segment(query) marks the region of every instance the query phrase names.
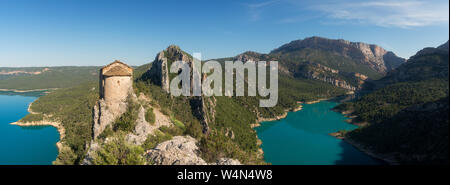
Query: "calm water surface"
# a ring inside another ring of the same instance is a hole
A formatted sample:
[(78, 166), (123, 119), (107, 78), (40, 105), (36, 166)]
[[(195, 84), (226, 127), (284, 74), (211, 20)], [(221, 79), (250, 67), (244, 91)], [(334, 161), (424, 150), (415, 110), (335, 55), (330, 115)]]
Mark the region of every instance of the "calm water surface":
[(56, 143), (59, 139), (59, 134), (56, 128), (49, 126), (42, 126), (22, 127), (14, 125), (10, 125), (9, 123), (14, 122), (20, 119), (28, 113), (27, 111), (28, 105), (36, 99), (39, 94), (31, 94), (29, 93), (21, 95), (17, 95), (17, 93), (10, 93), (2, 92), (0, 95), (0, 164), (19, 164), (17, 165), (26, 164), (51, 164), (56, 159), (58, 151), (57, 150)]
[(274, 164), (291, 164), (314, 165), (332, 165), (336, 164), (340, 165), (359, 164), (382, 164), (381, 161), (374, 159), (358, 150), (349, 144), (327, 134), (341, 130), (351, 130), (357, 127), (343, 121), (347, 118), (340, 113), (329, 110), (338, 104), (330, 101), (323, 101), (315, 104), (303, 105), (302, 111), (293, 112), (289, 112), (286, 118), (277, 121), (263, 122), (260, 127), (255, 128), (258, 136), (262, 141), (262, 148), (264, 152), (265, 161)]

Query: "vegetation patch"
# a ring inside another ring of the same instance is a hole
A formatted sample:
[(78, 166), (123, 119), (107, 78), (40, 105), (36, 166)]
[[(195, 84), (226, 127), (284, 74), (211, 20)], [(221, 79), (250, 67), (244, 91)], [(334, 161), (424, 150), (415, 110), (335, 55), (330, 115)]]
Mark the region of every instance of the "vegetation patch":
[(125, 140), (123, 134), (118, 137), (114, 138), (102, 146), (100, 150), (96, 152), (93, 162), (94, 165), (142, 165), (146, 164), (144, 155), (144, 149), (139, 146), (128, 144)]
[(158, 130), (156, 130), (155, 135), (149, 135), (144, 143), (143, 142), (142, 148), (145, 150), (147, 150), (155, 148), (157, 144), (158, 144), (165, 141), (172, 139), (172, 135), (168, 134), (169, 133), (164, 133)]
[(155, 121), (155, 115), (153, 111), (153, 108), (149, 107), (149, 109), (148, 107), (145, 114), (145, 118), (147, 122), (153, 125), (154, 125)]
[(27, 115), (20, 120), (20, 122), (26, 122), (24, 123), (31, 122), (42, 121), (44, 119), (44, 115), (42, 114), (29, 114)]
[(136, 125), (136, 121), (138, 116), (139, 106), (140, 105), (136, 103), (131, 100), (128, 100), (128, 107), (127, 111), (120, 116), (113, 124), (113, 129), (116, 133), (118, 131), (131, 132), (133, 131)]

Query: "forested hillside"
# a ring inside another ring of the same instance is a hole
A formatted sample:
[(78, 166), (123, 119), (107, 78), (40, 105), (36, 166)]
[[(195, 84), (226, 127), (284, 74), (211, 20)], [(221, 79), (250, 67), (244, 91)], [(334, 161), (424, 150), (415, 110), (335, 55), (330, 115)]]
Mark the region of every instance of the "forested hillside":
[(353, 117), (353, 122), (364, 126), (345, 134), (346, 138), (363, 144), (368, 148), (377, 152), (390, 155), (401, 163), (433, 163), (437, 164), (449, 162), (448, 154), (448, 125), (449, 67), (449, 58), (448, 49), (432, 48), (424, 48), (404, 64), (389, 73), (386, 77), (374, 82), (376, 90), (354, 101), (341, 104), (334, 109), (348, 113)]
[(72, 87), (88, 81), (94, 81), (98, 80), (98, 71), (100, 67), (77, 67), (67, 66), (65, 67), (50, 67), (34, 68), (36, 67), (28, 68), (0, 68), (0, 71), (3, 71), (3, 75), (0, 74), (0, 89), (25, 90), (44, 89), (63, 88)]

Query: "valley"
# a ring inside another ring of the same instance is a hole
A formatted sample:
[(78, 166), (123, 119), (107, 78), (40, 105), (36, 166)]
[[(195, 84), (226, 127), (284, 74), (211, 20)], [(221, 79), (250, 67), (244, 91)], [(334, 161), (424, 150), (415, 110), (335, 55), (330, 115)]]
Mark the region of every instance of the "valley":
[[(285, 44), (269, 53), (245, 52), (234, 57), (215, 59), (222, 65), (227, 61), (279, 61), (279, 94), (277, 106), (271, 107), (259, 107), (259, 100), (265, 97), (236, 96), (230, 97), (221, 96), (199, 97), (171, 96), (168, 91), (168, 84), (174, 76), (166, 68), (175, 61), (180, 60), (190, 63), (193, 58), (179, 47), (172, 45), (157, 54), (153, 62), (131, 68), (133, 73), (126, 73), (132, 83), (121, 100), (108, 106), (99, 82), (99, 67), (49, 67), (43, 72), (16, 73), (0, 78), (0, 89), (14, 89), (24, 91), (39, 89), (51, 89), (48, 94), (37, 99), (30, 107), (35, 114), (25, 115), (18, 123), (26, 123), (46, 120), (59, 122), (65, 130), (58, 156), (52, 164), (173, 164), (166, 161), (174, 161), (178, 164), (286, 164), (293, 161), (297, 164), (380, 164), (351, 146), (327, 135), (336, 131), (346, 141), (360, 144), (370, 152), (381, 155), (391, 154), (399, 163), (435, 163), (448, 162), (448, 141), (448, 131), (448, 114), (435, 113), (448, 109), (448, 43), (436, 48), (427, 48), (408, 60), (398, 57), (393, 53), (375, 45), (320, 37), (311, 37)], [(287, 128), (278, 128), (287, 122), (292, 126), (306, 127), (295, 131), (303, 132), (305, 128), (315, 130), (335, 123), (341, 126), (321, 132), (319, 137), (299, 136)], [(296, 154), (315, 146), (318, 153), (328, 146), (336, 150), (323, 153), (333, 155), (326, 156), (321, 160), (309, 160)], [(299, 102), (312, 102), (357, 93), (356, 98), (339, 104), (324, 102), (303, 105), (302, 110), (294, 113), (288, 111), (299, 109)], [(339, 149), (345, 148), (360, 161), (340, 160)], [(267, 148), (278, 146), (281, 141), (284, 153), (266, 152)], [(328, 110), (334, 107), (335, 111), (341, 112), (352, 118), (351, 125), (344, 122), (343, 116)], [(311, 107), (330, 104), (319, 109), (325, 114), (312, 116)], [(272, 136), (264, 135), (264, 130), (275, 124)], [(275, 138), (279, 133), (293, 136), (282, 141)], [(412, 138), (422, 138), (431, 132), (434, 136), (419, 142)], [(273, 118), (282, 120), (262, 123), (260, 127), (251, 126)], [(431, 115), (435, 124), (426, 124), (425, 120)], [(102, 129), (95, 128), (96, 114), (98, 119)], [(310, 125), (302, 119), (307, 119), (320, 126)], [(173, 148), (178, 144), (186, 147), (182, 149)], [(326, 116), (328, 120), (318, 121), (321, 116)], [(160, 153), (154, 148), (167, 148)], [(123, 74), (118, 68), (114, 74)], [(294, 146), (291, 153), (285, 149)], [(111, 105), (118, 105), (112, 112)], [(285, 159), (282, 153), (291, 156)], [(315, 145), (316, 141), (325, 145)], [(340, 117), (334, 121), (333, 116)], [(182, 154), (189, 157), (178, 157)]]

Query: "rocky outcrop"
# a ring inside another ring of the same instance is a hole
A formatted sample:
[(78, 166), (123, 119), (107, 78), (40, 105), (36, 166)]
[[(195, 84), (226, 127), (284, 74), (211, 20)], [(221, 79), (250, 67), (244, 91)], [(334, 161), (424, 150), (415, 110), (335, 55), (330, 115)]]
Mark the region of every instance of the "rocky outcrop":
[(196, 140), (189, 136), (174, 136), (171, 140), (160, 143), (155, 148), (148, 151), (147, 152), (146, 156), (151, 163), (157, 165), (205, 165), (209, 164), (226, 165), (240, 165), (241, 163), (235, 159), (223, 158), (220, 159), (214, 163), (208, 163), (198, 156), (199, 150), (196, 144)]
[(337, 87), (343, 88), (348, 90), (353, 91), (361, 89), (363, 84), (368, 80), (368, 76), (360, 73), (352, 72), (344, 72), (316, 63), (308, 62), (304, 62), (306, 63), (300, 64), (299, 70), (294, 75), (297, 77), (301, 77), (309, 79), (322, 81), (333, 85)]
[(160, 85), (164, 91), (169, 92), (170, 84), (170, 79), (169, 70), (173, 62), (178, 61), (182, 61), (189, 64), (192, 70), (192, 57), (191, 57), (180, 49), (179, 46), (171, 45), (166, 50), (159, 52), (154, 60), (150, 69), (145, 75), (144, 73), (144, 79), (148, 79), (157, 85)]
[(274, 54), (278, 53), (279, 54), (300, 50), (306, 48), (316, 49), (325, 51), (329, 52), (345, 57), (349, 58), (366, 65), (380, 73), (385, 73), (399, 66), (400, 64), (405, 62), (406, 60), (395, 55), (394, 53), (387, 51), (381, 47), (376, 45), (359, 42), (352, 42), (340, 39), (337, 40), (318, 37), (310, 37), (303, 40), (299, 40), (293, 41), (278, 48), (272, 51), (271, 53)]
[(222, 158), (218, 160), (217, 159), (216, 163), (212, 163), (214, 164), (219, 165), (241, 165), (241, 164), (238, 160), (229, 158)]
[(203, 165), (208, 164), (204, 160), (197, 156), (199, 151), (196, 145), (196, 140), (189, 136), (175, 136), (171, 140), (163, 142), (159, 144), (153, 149), (152, 149), (147, 152), (147, 156), (152, 163), (158, 165)]
[(92, 141), (88, 144), (86, 144), (88, 149), (84, 158), (82, 162), (81, 161), (81, 165), (92, 165), (94, 160), (95, 155), (96, 157), (96, 152), (100, 150), (101, 148), (101, 147), (97, 141), (91, 140)]
[(236, 56), (235, 59), (235, 61), (240, 61), (244, 62), (251, 61), (257, 62), (261, 60), (264, 56), (265, 55), (256, 52), (250, 51), (246, 51), (248, 52), (245, 52)]
[(199, 96), (197, 97), (192, 97), (190, 101), (191, 107), (193, 111), (194, 116), (201, 122), (203, 128), (202, 131), (206, 135), (209, 131), (209, 124), (215, 121), (215, 115), (216, 111), (215, 109), (216, 103), (216, 99), (214, 96), (208, 97), (203, 96)]
[(132, 143), (137, 145), (141, 145), (146, 140), (148, 135), (152, 133), (155, 128), (151, 128), (153, 127), (145, 120), (145, 109), (141, 106), (140, 106), (138, 114), (138, 117), (136, 121), (136, 125), (132, 133), (127, 134), (126, 139), (129, 143)]
[(156, 130), (162, 126), (166, 126), (168, 127), (172, 126), (172, 124), (170, 120), (167, 116), (162, 114), (159, 110), (155, 109), (153, 109), (153, 113), (155, 114), (155, 123), (153, 124), (148, 123), (146, 119), (145, 121), (145, 116), (146, 110), (141, 106), (139, 110), (138, 117), (136, 121), (136, 125), (132, 133), (127, 134), (126, 139), (127, 142), (137, 145), (142, 145), (146, 140), (149, 134), (150, 135), (154, 135)]
[(93, 137), (94, 139), (98, 137), (106, 128), (107, 126), (112, 124), (117, 118), (125, 112), (126, 112), (128, 104), (127, 102), (117, 102), (117, 103), (114, 109), (110, 109), (106, 104), (104, 99), (100, 99), (94, 107), (93, 110)]
[[(232, 59), (233, 63), (235, 61), (240, 61), (244, 63), (250, 61), (257, 62), (264, 61), (268, 63), (271, 61), (278, 61), (280, 60), (276, 57), (266, 54), (262, 54), (257, 52), (251, 51), (247, 51), (234, 57)], [(289, 75), (291, 75), (291, 72), (283, 65), (279, 65), (278, 67), (280, 72)]]
[(166, 52), (162, 51), (157, 54), (157, 55), (148, 73), (150, 80), (156, 84), (161, 86), (164, 91), (169, 92), (169, 75), (167, 58), (165, 57), (165, 53)]

